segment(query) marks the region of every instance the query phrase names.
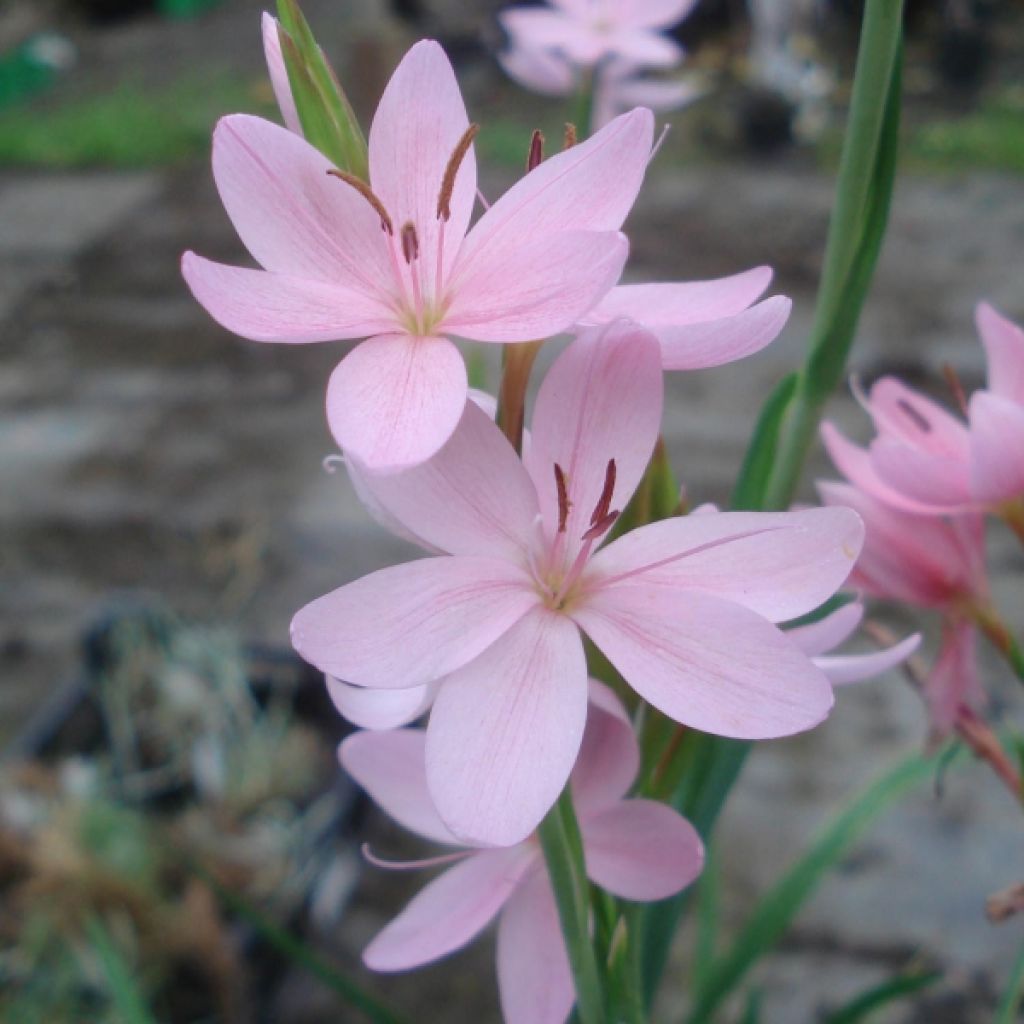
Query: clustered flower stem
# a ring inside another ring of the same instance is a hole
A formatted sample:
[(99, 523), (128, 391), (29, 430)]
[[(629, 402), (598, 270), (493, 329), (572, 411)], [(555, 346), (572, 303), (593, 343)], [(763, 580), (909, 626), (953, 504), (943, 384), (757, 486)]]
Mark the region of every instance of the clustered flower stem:
[(525, 420), (526, 394), (533, 365), (542, 345), (540, 340), (504, 346), (502, 357), (502, 373), (498, 399), (497, 424), (518, 453), (522, 453), (522, 444)]

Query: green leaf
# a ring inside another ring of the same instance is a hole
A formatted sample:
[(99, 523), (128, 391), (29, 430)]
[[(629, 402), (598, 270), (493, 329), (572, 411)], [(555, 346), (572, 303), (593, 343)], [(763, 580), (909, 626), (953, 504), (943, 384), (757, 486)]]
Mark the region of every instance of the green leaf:
[(696, 935), (694, 945), (692, 983), (691, 988), (696, 991), (703, 987), (706, 978), (715, 959), (718, 941), (718, 927), (720, 916), (721, 871), (713, 846), (708, 846), (704, 867), (696, 886)]
[(782, 379), (769, 396), (762, 409), (746, 452), (731, 500), (731, 508), (738, 510), (760, 510), (763, 506), (764, 496), (773, 468), (777, 444), (783, 418), (796, 390), (799, 375), (794, 371)]
[(1024, 992), (1024, 945), (1022, 945), (1012, 969), (1010, 980), (996, 1015), (992, 1024), (1014, 1024), (1018, 1019), (1018, 1013)]
[(822, 1024), (857, 1024), (868, 1019), (875, 1011), (881, 1009), (898, 1000), (917, 993), (937, 982), (942, 976), (941, 972), (935, 971), (909, 970), (868, 989), (837, 1010), (830, 1013)]
[(339, 169), (368, 181), (368, 157), (365, 137), (344, 91), (316, 41), (296, 0), (278, 0), (279, 34), (282, 52), (295, 104), (306, 139), (333, 161)]
[(156, 1024), (155, 1019), (147, 1007), (145, 1000), (132, 976), (131, 970), (99, 917), (90, 917), (86, 923), (86, 932), (98, 957), (108, 985), (113, 1003), (124, 1024)]
[(838, 815), (798, 861), (761, 900), (726, 954), (720, 957), (707, 973), (705, 983), (694, 994), (694, 1007), (689, 1018), (690, 1024), (707, 1024), (718, 1007), (740, 983), (750, 968), (775, 945), (824, 876), (843, 856), (851, 845), (882, 810), (917, 784), (928, 779), (934, 770), (937, 758), (913, 755), (873, 784)]

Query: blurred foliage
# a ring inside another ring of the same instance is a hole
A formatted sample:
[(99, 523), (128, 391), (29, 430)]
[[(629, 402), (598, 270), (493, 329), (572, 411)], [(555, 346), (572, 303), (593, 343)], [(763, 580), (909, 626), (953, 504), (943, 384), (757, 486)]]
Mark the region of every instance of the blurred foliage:
[(111, 92), (0, 111), (0, 163), (11, 165), (39, 165), (66, 168), (104, 166), (123, 168), (158, 166), (177, 162), (209, 152), (211, 130), (218, 117), (238, 110), (270, 114), (274, 108), (269, 85), (258, 85), (225, 73), (185, 78), (162, 90), (123, 85)]

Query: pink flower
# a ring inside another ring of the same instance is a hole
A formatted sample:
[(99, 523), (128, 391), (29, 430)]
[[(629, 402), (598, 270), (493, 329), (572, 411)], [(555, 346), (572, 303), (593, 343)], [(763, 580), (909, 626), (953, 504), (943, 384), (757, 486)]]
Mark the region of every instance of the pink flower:
[(662, 406), (661, 358), (655, 338), (632, 323), (619, 323), (577, 339), (557, 360), (543, 382), (535, 405), (530, 445), (522, 464), (495, 425), (470, 402), (450, 442), (430, 462), (401, 474), (366, 476), (363, 482), (392, 517), (443, 555), (381, 570), (310, 603), (293, 619), (292, 640), (301, 655), (329, 675), (361, 687), (396, 689), (437, 686), (427, 734), (427, 771), (434, 802), (451, 832), (470, 842), (508, 845), (531, 833), (564, 786), (578, 752), (586, 715), (586, 667), (580, 633), (583, 629), (643, 698), (677, 721), (705, 731), (749, 739), (786, 735), (818, 724), (833, 704), (828, 680), (775, 625), (815, 609), (845, 581), (860, 548), (863, 526), (849, 509), (823, 509), (781, 514), (731, 513), (674, 519), (638, 529), (597, 550), (642, 477), (659, 433)]
[(265, 57), (273, 91), (285, 125), (291, 131), (301, 136), (303, 132), (293, 96), (285, 62), (282, 53), (279, 31), (279, 21), (267, 12), (262, 15), (262, 33)]
[[(563, 1024), (574, 1003), (573, 983), (553, 894), (538, 841), (533, 836), (511, 847), (454, 853), (457, 863), (427, 885), (371, 943), (363, 955), (367, 966), (377, 971), (401, 971), (427, 964), (468, 944), (498, 915), (497, 966), (502, 1011), (507, 1024)], [(609, 688), (591, 679), (589, 712), (579, 760), (572, 775), (573, 792), (583, 840), (588, 877), (607, 891), (628, 900), (644, 902), (666, 898), (688, 886), (701, 871), (704, 856), (701, 841), (692, 826), (673, 809), (650, 800), (625, 798), (639, 771), (639, 750), (626, 712)], [(344, 740), (339, 751), (342, 765), (398, 823), (432, 841), (452, 846), (458, 842), (431, 805), (425, 770), (425, 736), (421, 730), (403, 730), (386, 733), (361, 733)]]
[(865, 680), (881, 674), (901, 663), (919, 647), (921, 638), (917, 633), (884, 650), (862, 655), (837, 655), (829, 653), (852, 636), (863, 619), (864, 607), (859, 601), (851, 601), (815, 622), (787, 630), (787, 635), (828, 677), (834, 687)]
[(545, 161), (508, 191), (468, 230), (477, 190), (471, 130), (453, 71), (439, 45), (428, 41), (415, 45), (399, 65), (382, 98), (369, 137), (370, 184), (334, 177), (328, 160), (296, 134), (261, 119), (237, 115), (223, 119), (215, 132), (213, 166), (222, 200), (242, 240), (264, 270), (228, 267), (186, 252), (182, 271), (195, 296), (221, 325), (251, 340), (296, 343), (367, 337), (335, 370), (328, 389), (328, 420), (340, 447), (374, 470), (393, 470), (424, 461), (450, 437), (466, 406), (466, 366), (449, 334), (497, 344), (546, 337), (570, 326), (599, 300), (619, 277), (629, 246), (618, 231), (638, 192), (652, 147), (653, 117), (641, 108), (614, 121), (591, 139)]
[(976, 322), (988, 359), (988, 389), (973, 393), (967, 407), (967, 424), (962, 423), (935, 403), (888, 377), (876, 382), (864, 403), (879, 434), (866, 451), (852, 444), (832, 424), (823, 424), (822, 437), (834, 463), (850, 480), (879, 499), (908, 512), (934, 515), (986, 509), (1004, 511), (1000, 506), (1024, 499), (1024, 331), (984, 302), (977, 307)]
[(694, 6), (695, 0), (553, 0), (551, 7), (510, 8), (498, 17), (515, 45), (532, 50), (557, 51), (575, 64), (590, 67), (610, 58), (619, 58), (640, 67), (670, 67), (679, 63), (683, 55), (681, 47), (661, 31), (672, 27), (684, 18)]
[(943, 620), (943, 639), (939, 656), (923, 685), (933, 728), (937, 735), (947, 735), (954, 722), (957, 709), (963, 705), (979, 706), (981, 691), (975, 660), (975, 621), (990, 605), (985, 556), (983, 518), (973, 513), (951, 519), (905, 513), (854, 487), (837, 483), (818, 483), (823, 502), (855, 509), (864, 520), (866, 535), (863, 551), (849, 583), (871, 595), (941, 612)]

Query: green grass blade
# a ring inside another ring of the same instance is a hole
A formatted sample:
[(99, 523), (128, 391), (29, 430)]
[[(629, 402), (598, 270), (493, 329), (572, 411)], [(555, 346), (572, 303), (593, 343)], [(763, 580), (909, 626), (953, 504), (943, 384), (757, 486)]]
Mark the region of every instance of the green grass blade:
[(884, 809), (914, 786), (925, 780), (935, 771), (936, 758), (913, 755), (873, 784), (839, 814), (797, 862), (762, 899), (730, 948), (708, 972), (705, 984), (695, 993), (693, 1009), (689, 1018), (690, 1024), (707, 1024), (724, 999), (738, 986), (750, 968), (775, 945), (828, 870), (836, 864), (854, 841)]
[(1013, 1024), (1018, 1020), (1020, 1007), (1024, 993), (1024, 944), (1022, 944), (1011, 972), (1010, 980), (992, 1024)]
[(905, 972), (868, 989), (837, 1010), (830, 1013), (822, 1024), (860, 1024), (868, 1019), (875, 1011), (883, 1008), (898, 1000), (916, 994), (941, 979), (941, 972), (915, 970)]
[(731, 501), (731, 508), (738, 510), (758, 510), (763, 507), (764, 495), (771, 476), (782, 421), (795, 392), (800, 377), (794, 372), (782, 379), (769, 396), (760, 414), (743, 461)]
[(86, 923), (87, 935), (100, 961), (115, 1008), (125, 1024), (156, 1024), (156, 1020), (147, 1007), (145, 1000), (132, 976), (131, 971), (99, 917), (90, 917)]

